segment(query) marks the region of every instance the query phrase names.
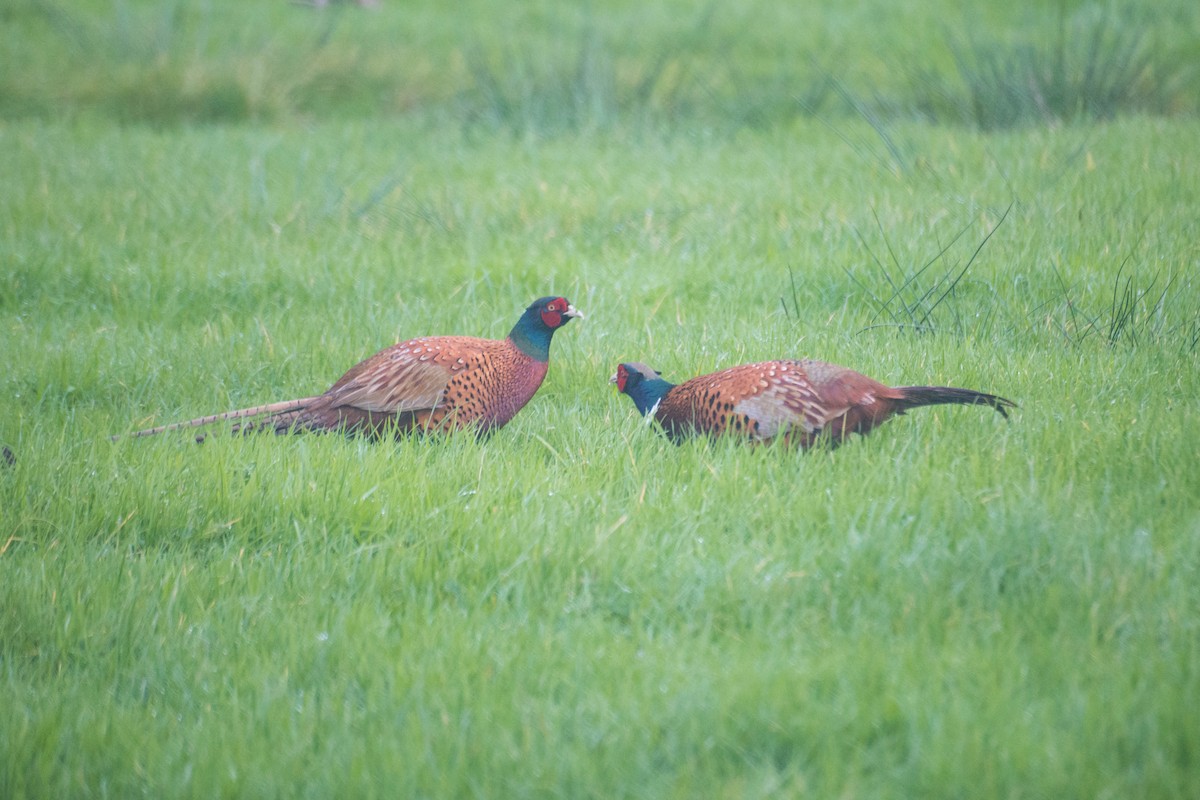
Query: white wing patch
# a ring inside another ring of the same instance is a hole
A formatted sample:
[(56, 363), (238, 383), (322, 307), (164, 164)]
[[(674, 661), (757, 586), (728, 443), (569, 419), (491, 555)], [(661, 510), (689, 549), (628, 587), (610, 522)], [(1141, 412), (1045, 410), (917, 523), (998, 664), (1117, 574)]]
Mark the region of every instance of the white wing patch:
[(781, 407), (767, 392), (741, 401), (734, 406), (733, 412), (747, 416), (758, 423), (757, 435), (762, 438), (774, 437), (784, 427), (799, 426), (806, 432), (812, 433), (815, 429), (805, 414), (781, 412)]
[(773, 437), (791, 428), (798, 428), (809, 434), (818, 432), (832, 420), (846, 413), (849, 407), (830, 409), (823, 402), (820, 394), (803, 372), (787, 370), (786, 365), (779, 368), (776, 379), (772, 382), (760, 380), (759, 386), (766, 384), (765, 390), (736, 404), (733, 411), (749, 416), (758, 423), (758, 435), (763, 438)]

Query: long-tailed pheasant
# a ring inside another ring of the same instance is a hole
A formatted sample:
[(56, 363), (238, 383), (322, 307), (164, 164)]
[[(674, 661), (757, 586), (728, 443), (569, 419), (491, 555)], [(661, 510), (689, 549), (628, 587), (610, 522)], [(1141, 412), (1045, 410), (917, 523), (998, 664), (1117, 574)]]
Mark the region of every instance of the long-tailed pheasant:
[(991, 406), (1003, 416), (1016, 404), (995, 395), (960, 388), (924, 386), (891, 387), (847, 368), (810, 360), (779, 360), (732, 367), (674, 385), (663, 379), (660, 373), (641, 363), (620, 363), (611, 381), (633, 400), (640, 414), (657, 419), (668, 438), (677, 443), (690, 436), (731, 434), (754, 441), (766, 441), (778, 438), (805, 449), (824, 439), (837, 446), (852, 433), (864, 434), (894, 415), (919, 406), (939, 404), (982, 404)]
[(447, 431), (470, 427), (483, 434), (507, 424), (537, 392), (548, 370), (549, 349), (554, 332), (582, 313), (562, 297), (543, 297), (529, 306), (504, 341), (460, 336), (423, 337), (400, 342), (355, 365), (323, 394), (223, 413), (134, 432), (132, 436), (143, 436), (227, 420), (246, 420), (234, 426), (235, 431), (267, 430), (275, 432), (337, 430), (377, 437), (391, 432), (399, 435), (409, 431)]

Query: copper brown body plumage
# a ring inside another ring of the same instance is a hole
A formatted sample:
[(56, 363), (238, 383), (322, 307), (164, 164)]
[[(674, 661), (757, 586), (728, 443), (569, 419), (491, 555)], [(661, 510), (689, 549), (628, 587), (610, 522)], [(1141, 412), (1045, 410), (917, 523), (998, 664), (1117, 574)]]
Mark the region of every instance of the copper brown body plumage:
[(930, 386), (890, 387), (847, 368), (812, 360), (777, 360), (732, 367), (674, 385), (662, 379), (661, 374), (642, 363), (621, 363), (611, 381), (633, 400), (639, 411), (656, 419), (667, 436), (676, 442), (697, 435), (715, 436), (729, 434), (756, 441), (782, 440), (805, 449), (824, 439), (836, 445), (853, 433), (865, 434), (889, 418), (919, 406), (939, 404), (984, 404), (1007, 416), (1007, 409), (1015, 406), (1012, 401), (990, 394), (962, 388)]
[(270, 430), (275, 432), (332, 430), (376, 436), (417, 431), (449, 431), (470, 427), (482, 434), (503, 427), (533, 397), (547, 375), (550, 343), (555, 331), (582, 314), (563, 297), (543, 297), (530, 305), (505, 340), (492, 340), (461, 336), (440, 336), (416, 338), (393, 345), (354, 366), (323, 394), (207, 416), (132, 433), (141, 436), (235, 419), (234, 431)]

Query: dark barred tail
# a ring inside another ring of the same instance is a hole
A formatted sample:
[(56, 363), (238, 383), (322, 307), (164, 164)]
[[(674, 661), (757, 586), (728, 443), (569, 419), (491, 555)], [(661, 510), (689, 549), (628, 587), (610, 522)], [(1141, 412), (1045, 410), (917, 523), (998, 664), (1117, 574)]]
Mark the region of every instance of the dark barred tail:
[(1018, 407), (1012, 401), (995, 395), (962, 388), (927, 386), (898, 387), (901, 398), (894, 402), (903, 410), (922, 406), (943, 404), (989, 405), (1007, 419), (1007, 409)]
[[(137, 431), (126, 435), (133, 437), (141, 437), (193, 427), (198, 427), (221, 421), (250, 419), (233, 427), (235, 432), (246, 432), (260, 428), (276, 430), (289, 428), (299, 413), (319, 398), (311, 397), (236, 410), (197, 418), (190, 420)], [(118, 435), (109, 438), (114, 442), (122, 437)]]

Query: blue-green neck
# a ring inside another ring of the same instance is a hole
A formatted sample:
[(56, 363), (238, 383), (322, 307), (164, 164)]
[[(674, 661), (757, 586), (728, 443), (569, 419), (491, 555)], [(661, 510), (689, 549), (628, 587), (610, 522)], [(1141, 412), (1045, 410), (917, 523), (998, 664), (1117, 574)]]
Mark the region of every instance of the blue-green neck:
[(638, 410), (643, 416), (651, 412), (666, 394), (675, 386), (662, 378), (643, 380), (627, 390), (627, 394), (632, 398)]
[(540, 319), (534, 318), (527, 312), (518, 322), (510, 332), (509, 337), (521, 352), (537, 361), (548, 362), (549, 358), (549, 351), (553, 330), (542, 324)]

